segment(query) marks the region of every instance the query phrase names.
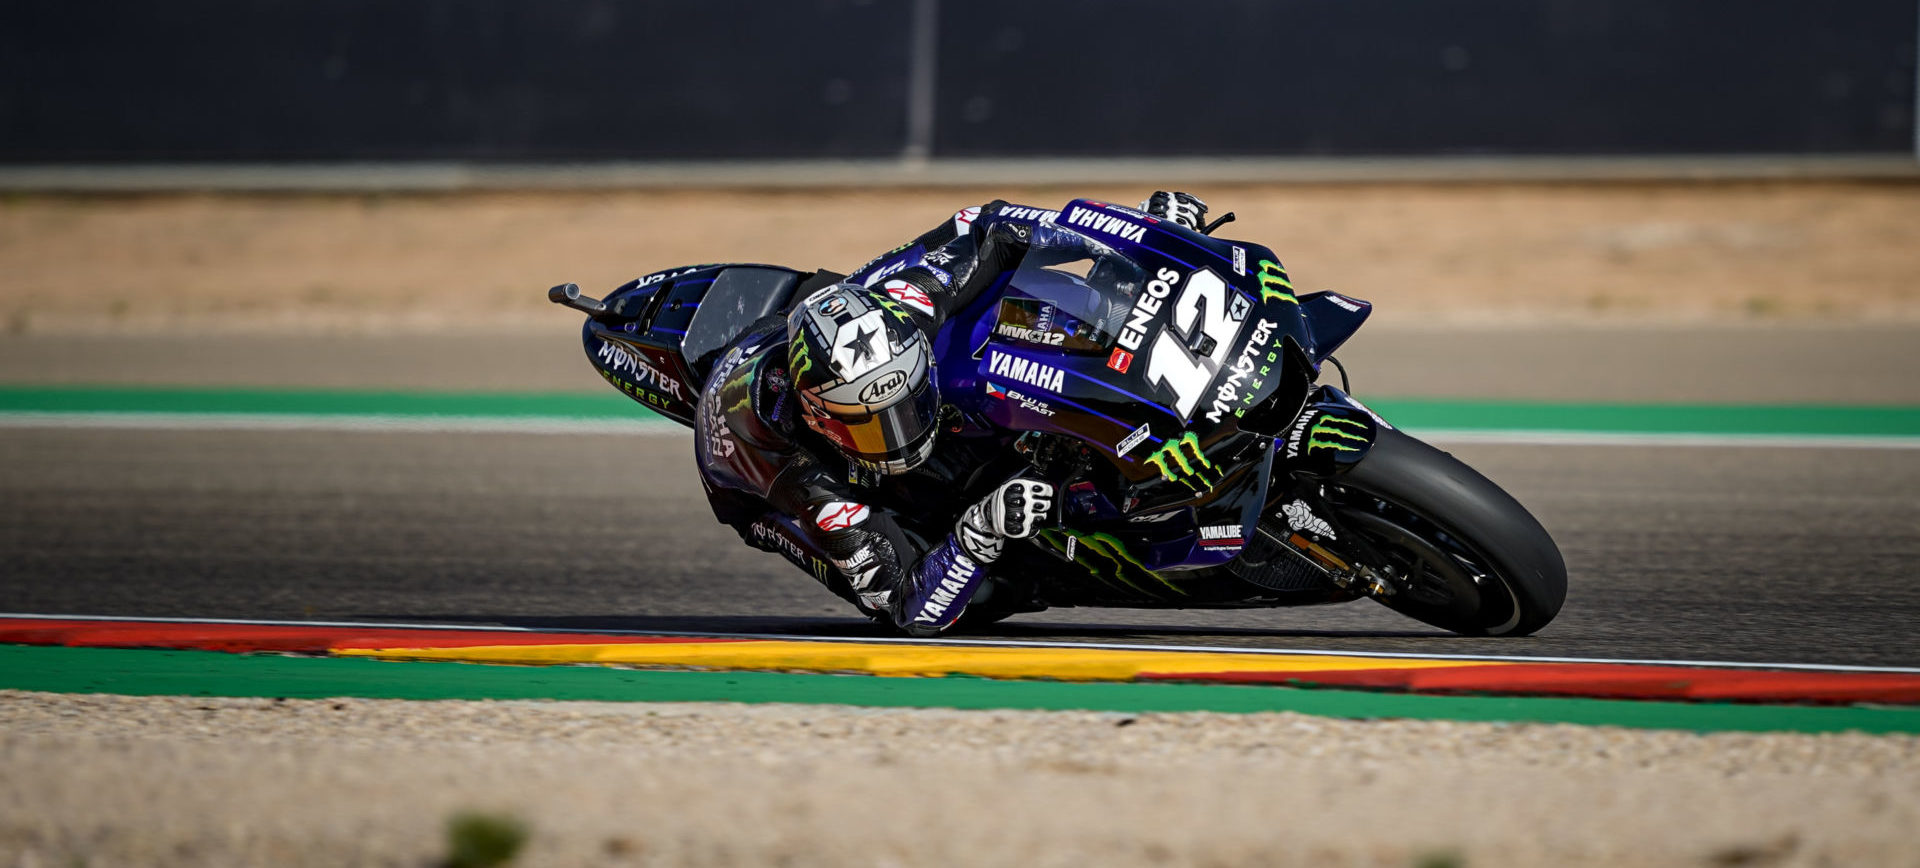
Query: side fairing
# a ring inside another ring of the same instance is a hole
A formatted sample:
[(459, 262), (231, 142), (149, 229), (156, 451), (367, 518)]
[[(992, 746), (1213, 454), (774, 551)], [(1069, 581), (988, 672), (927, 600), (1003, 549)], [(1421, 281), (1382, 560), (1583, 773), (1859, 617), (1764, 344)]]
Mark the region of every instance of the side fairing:
[[(1104, 535), (1095, 550), (1125, 550), (1124, 562), (1152, 571), (1217, 565), (1237, 555), (1263, 506), (1272, 455), (1269, 437), (1240, 429), (1242, 414), (1272, 401), (1299, 407), (1312, 372), (1284, 376), (1287, 342), (1310, 343), (1297, 298), (1276, 257), (1264, 247), (1210, 238), (1124, 207), (1076, 199), (1035, 232), (1037, 251), (1054, 227), (1067, 229), (1138, 267), (1127, 274), (1101, 273), (1117, 259), (1099, 257), (1080, 274), (1031, 254), (1004, 289), (949, 324), (941, 352), (941, 380), (947, 400), (1009, 431), (1042, 431), (1074, 438), (1107, 459), (1120, 482), (1111, 518), (1090, 510), (1074, 529)], [(1050, 545), (1065, 557), (1069, 533)]]

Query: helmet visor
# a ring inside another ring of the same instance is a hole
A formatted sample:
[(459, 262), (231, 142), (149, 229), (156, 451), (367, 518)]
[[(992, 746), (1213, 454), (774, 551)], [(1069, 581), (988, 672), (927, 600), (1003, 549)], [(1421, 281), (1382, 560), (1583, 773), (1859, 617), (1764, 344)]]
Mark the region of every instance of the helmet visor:
[(932, 387), (931, 378), (923, 378), (918, 389), (887, 407), (866, 414), (852, 415), (837, 412), (825, 417), (813, 417), (818, 429), (848, 453), (871, 462), (882, 463), (901, 460), (911, 455), (935, 429), (940, 402), (937, 390)]

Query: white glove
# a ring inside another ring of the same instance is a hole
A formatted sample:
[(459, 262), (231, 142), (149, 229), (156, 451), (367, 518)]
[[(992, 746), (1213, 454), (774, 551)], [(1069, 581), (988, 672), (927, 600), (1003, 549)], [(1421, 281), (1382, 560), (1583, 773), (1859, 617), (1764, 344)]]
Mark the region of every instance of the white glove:
[(1050, 483), (1016, 478), (966, 510), (954, 529), (956, 537), (967, 554), (982, 565), (992, 563), (1000, 556), (1005, 540), (1030, 538), (1052, 514), (1056, 493), (1055, 487)]
[(1197, 232), (1203, 229), (1208, 208), (1205, 202), (1190, 194), (1182, 192), (1157, 191), (1141, 203), (1141, 210), (1156, 217), (1170, 220)]

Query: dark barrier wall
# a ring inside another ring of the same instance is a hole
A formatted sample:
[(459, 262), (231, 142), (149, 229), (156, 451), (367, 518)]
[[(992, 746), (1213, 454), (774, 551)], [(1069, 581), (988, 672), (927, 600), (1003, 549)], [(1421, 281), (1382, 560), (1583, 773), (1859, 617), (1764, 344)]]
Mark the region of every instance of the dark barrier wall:
[[(933, 155), (1248, 155), (1875, 152), (1912, 150), (1916, 0), (1194, 0), (925, 0), (935, 29)], [(0, 161), (451, 159), (491, 160), (886, 157), (906, 148), (916, 0), (174, 0), (12, 0), (0, 5)]]
[(1915, 0), (1445, 0), (1205, 0), (1174, 5), (1150, 0), (1055, 0), (1044, 14), (1021, 14), (1026, 0), (970, 0), (949, 5), (942, 19), (939, 149), (948, 154), (1175, 154), (1648, 153), (1910, 151), (1913, 147)]
[(905, 131), (907, 7), (900, 3), (721, 0), (6, 0), (0, 4), (0, 157), (12, 160), (410, 158), (484, 159), (876, 156), (898, 154)]

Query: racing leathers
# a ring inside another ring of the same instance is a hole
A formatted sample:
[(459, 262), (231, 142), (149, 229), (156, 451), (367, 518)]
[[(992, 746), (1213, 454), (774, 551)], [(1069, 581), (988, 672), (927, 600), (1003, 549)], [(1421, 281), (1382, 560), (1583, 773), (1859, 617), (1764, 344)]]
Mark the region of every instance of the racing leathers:
[[(716, 519), (735, 528), (748, 545), (782, 555), (863, 611), (913, 635), (935, 635), (955, 625), (984, 585), (1007, 540), (1030, 537), (1055, 516), (1056, 494), (1051, 483), (1018, 477), (1002, 483), (954, 516), (902, 511), (947, 500), (941, 497), (912, 498), (915, 486), (949, 496), (957, 481), (992, 456), (969, 455), (964, 444), (937, 442), (923, 465), (905, 472), (852, 459), (803, 423), (790, 372), (785, 313), (754, 322), (721, 352), (698, 400), (695, 434), (696, 461)], [(869, 283), (902, 307), (930, 340), (945, 320), (974, 300), (1025, 255), (1032, 226), (991, 217), (1012, 206), (998, 200), (964, 210), (907, 244), (926, 251), (918, 263)], [(1183, 194), (1158, 193), (1144, 205), (1155, 215), (1192, 225), (1204, 218), (1205, 204)]]
[[(954, 625), (980, 588), (1007, 540), (1032, 535), (1051, 512), (1055, 492), (1049, 483), (1020, 479), (1007, 482), (945, 521), (900, 521), (899, 497), (882, 496), (882, 491), (952, 483), (952, 465), (978, 460), (978, 456), (940, 454), (939, 443), (927, 466), (895, 477), (850, 458), (803, 424), (789, 371), (785, 315), (755, 321), (721, 353), (698, 401), (695, 444), (702, 480), (718, 520), (734, 527), (749, 545), (782, 554), (868, 614), (885, 618), (907, 633), (931, 636)], [(930, 339), (945, 319), (969, 303), (1019, 261), (1027, 246), (1028, 227), (976, 218), (996, 214), (1004, 201), (966, 210), (912, 241), (926, 251), (919, 264), (889, 275), (872, 287), (895, 300)], [(951, 527), (938, 537), (912, 530)]]

